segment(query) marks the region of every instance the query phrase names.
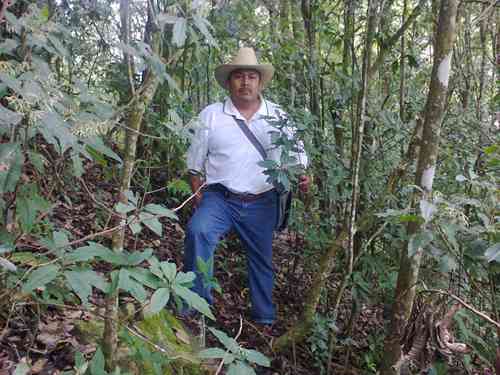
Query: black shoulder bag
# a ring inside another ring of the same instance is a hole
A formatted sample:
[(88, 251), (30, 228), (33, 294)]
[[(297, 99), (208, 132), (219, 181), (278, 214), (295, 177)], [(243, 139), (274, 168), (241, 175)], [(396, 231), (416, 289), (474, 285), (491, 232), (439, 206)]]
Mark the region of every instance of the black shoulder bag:
[[(274, 182), (273, 184), (278, 194), (278, 204), (277, 221), (275, 229), (277, 231), (282, 231), (288, 226), (288, 222), (289, 218), (291, 205), (292, 195), (291, 191), (287, 191), (280, 183)], [(257, 150), (263, 159), (263, 160), (267, 160), (267, 153), (262, 145), (253, 133), (245, 123), (244, 121), (233, 116), (234, 120), (242, 131), (252, 144)]]

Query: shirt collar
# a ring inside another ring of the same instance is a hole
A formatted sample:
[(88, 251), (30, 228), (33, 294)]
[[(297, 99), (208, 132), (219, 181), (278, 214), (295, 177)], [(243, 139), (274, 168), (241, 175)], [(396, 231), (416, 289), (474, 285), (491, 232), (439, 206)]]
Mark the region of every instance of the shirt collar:
[[(261, 100), (260, 106), (256, 113), (254, 114), (253, 119), (259, 119), (263, 117), (276, 117), (273, 110), (271, 103), (264, 99), (262, 95), (260, 95), (260, 102)], [(244, 120), (244, 118), (235, 106), (230, 97), (226, 97), (223, 103), (223, 112), (231, 116), (237, 116), (235, 117)]]

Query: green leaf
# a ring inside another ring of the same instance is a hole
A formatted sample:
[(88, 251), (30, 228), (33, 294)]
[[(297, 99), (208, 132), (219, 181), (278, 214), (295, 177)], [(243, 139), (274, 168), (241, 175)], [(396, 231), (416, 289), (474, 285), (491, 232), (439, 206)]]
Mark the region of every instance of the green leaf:
[(156, 217), (148, 213), (141, 212), (139, 215), (141, 223), (148, 227), (151, 230), (159, 236), (162, 236), (162, 225)]
[(128, 270), (131, 277), (142, 284), (150, 288), (155, 290), (164, 284), (148, 269), (136, 267), (137, 268), (132, 268)]
[(133, 221), (128, 225), (133, 235), (135, 235), (141, 232), (143, 227), (142, 226), (139, 222), (135, 221)]
[(166, 288), (160, 288), (154, 292), (151, 298), (151, 301), (148, 307), (148, 312), (152, 314), (155, 314), (161, 311), (165, 306), (168, 302), (170, 297), (170, 290)]
[(23, 118), (22, 114), (12, 111), (9, 109), (0, 104), (0, 123), (5, 124), (2, 126), (8, 126), (17, 125), (22, 119)]
[(487, 261), (488, 262), (497, 261), (495, 262), (500, 262), (500, 243), (498, 243), (488, 248), (485, 252), (484, 256), (486, 257)]
[(247, 349), (245, 349), (245, 353), (246, 359), (248, 362), (255, 363), (258, 365), (266, 367), (270, 367), (271, 363), (271, 361), (266, 356), (259, 352), (255, 350)]
[(45, 168), (44, 159), (41, 154), (31, 151), (28, 152), (30, 162), (31, 162), (38, 172), (42, 174), (45, 172)]
[(143, 262), (147, 260), (152, 256), (153, 252), (152, 248), (148, 248), (143, 251), (137, 251), (130, 253), (124, 251), (122, 254), (126, 260), (126, 264), (131, 266), (138, 265)]
[(112, 150), (107, 146), (104, 143), (101, 137), (95, 136), (94, 137), (90, 137), (83, 140), (84, 143), (96, 151), (116, 161), (121, 164), (122, 160), (119, 155), (118, 155)]
[(56, 265), (48, 265), (36, 269), (28, 276), (27, 282), (23, 285), (22, 290), (25, 293), (31, 293), (34, 289), (43, 287), (47, 284), (54, 280), (57, 276), (60, 268)]
[(213, 320), (216, 320), (213, 314), (210, 310), (210, 306), (205, 299), (201, 297), (197, 294), (189, 289), (183, 286), (178, 285), (174, 285), (174, 293), (178, 296), (185, 300), (189, 305), (206, 316)]
[(22, 196), (17, 198), (16, 203), (16, 215), (20, 222), (22, 228), (25, 233), (31, 233), (38, 212), (32, 203), (32, 201)]
[(147, 211), (152, 214), (170, 218), (170, 219), (174, 220), (178, 219), (176, 214), (171, 210), (161, 205), (155, 204), (149, 204), (144, 207), (145, 212), (146, 211)]
[(81, 247), (75, 250), (68, 255), (67, 259), (71, 261), (78, 262), (85, 262), (93, 259), (96, 257), (100, 256), (104, 253), (108, 254), (113, 252), (109, 249), (98, 243), (93, 242), (89, 241), (87, 246)]
[(104, 356), (100, 347), (96, 350), (96, 351), (90, 363), (90, 370), (92, 375), (103, 375), (107, 373), (104, 371), (105, 361)]
[(20, 144), (14, 143), (4, 143), (0, 145), (0, 194), (8, 192), (13, 192), (21, 175), (21, 170), (24, 163), (24, 156), (22, 152)]
[(227, 374), (228, 375), (256, 375), (254, 369), (243, 362), (242, 361), (238, 361), (236, 362), (231, 364), (228, 369)]
[(119, 273), (118, 288), (130, 293), (135, 299), (141, 303), (145, 302), (147, 297), (147, 293), (142, 285), (131, 278), (129, 273), (127, 269), (122, 268)]
[(159, 264), (164, 276), (169, 282), (173, 283), (177, 272), (177, 267), (175, 263), (169, 262), (162, 262)]
[(26, 375), (30, 372), (30, 368), (25, 362), (22, 362), (18, 363), (13, 374), (14, 375)]
[(176, 21), (173, 28), (173, 33), (172, 40), (173, 44), (177, 46), (177, 47), (181, 47), (184, 45), (187, 35), (187, 23), (185, 18), (181, 18), (179, 17)]
[(182, 272), (178, 272), (175, 278), (174, 284), (184, 284), (193, 282), (195, 280), (196, 276), (194, 272), (188, 272), (186, 273)]
[(0, 53), (3, 54), (9, 54), (13, 51), (18, 47), (19, 43), (13, 39), (7, 38), (9, 39), (3, 39), (5, 40), (1, 43), (0, 44)]
[(68, 149), (76, 144), (78, 140), (76, 136), (71, 133), (68, 125), (58, 113), (52, 112), (45, 112), (40, 118), (39, 129), (41, 133), (48, 142), (54, 145), (59, 153), (62, 154)]
[(88, 298), (92, 291), (92, 285), (104, 292), (108, 291), (108, 283), (99, 275), (94, 271), (90, 269), (80, 269), (76, 270), (63, 272), (67, 281), (71, 288), (78, 296), (84, 305), (88, 304)]
[(217, 42), (210, 32), (209, 30), (210, 24), (205, 18), (200, 16), (200, 15), (195, 14), (193, 17), (194, 22), (196, 26), (202, 33), (206, 39), (209, 45), (216, 47), (218, 46)]
[(157, 258), (155, 257), (153, 257), (148, 260), (148, 261), (150, 265), (150, 269), (152, 274), (156, 276), (160, 279), (164, 281), (166, 281), (165, 276), (162, 270), (161, 265)]
[(228, 350), (237, 355), (240, 353), (240, 347), (236, 340), (235, 339), (230, 337), (225, 333), (212, 327), (208, 327), (209, 331), (217, 337), (217, 338)]
[(416, 253), (418, 249), (423, 248), (429, 244), (433, 239), (433, 237), (432, 232), (425, 230), (422, 231), (417, 233), (411, 236), (411, 237), (408, 243), (408, 255), (409, 257), (413, 257)]
[(199, 358), (204, 359), (212, 359), (223, 358), (227, 355), (231, 355), (231, 354), (224, 350), (219, 348), (210, 348), (202, 350), (198, 353)]
[(121, 202), (119, 202), (115, 205), (114, 210), (117, 212), (123, 214), (125, 214), (132, 211), (136, 209), (136, 206), (134, 205), (129, 204), (125, 204)]
[(83, 175), (85, 171), (83, 165), (82, 159), (81, 158), (77, 153), (73, 153), (71, 156), (72, 163), (73, 167), (73, 175), (79, 178)]

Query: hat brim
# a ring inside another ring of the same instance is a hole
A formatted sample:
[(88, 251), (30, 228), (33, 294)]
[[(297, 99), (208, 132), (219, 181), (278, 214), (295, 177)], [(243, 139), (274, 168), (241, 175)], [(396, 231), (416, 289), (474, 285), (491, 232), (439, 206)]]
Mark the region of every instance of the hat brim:
[(263, 88), (270, 82), (272, 78), (274, 73), (274, 69), (272, 65), (268, 64), (250, 65), (239, 65), (226, 64), (216, 67), (214, 74), (216, 79), (220, 86), (228, 90), (228, 80), (231, 73), (236, 70), (246, 69), (251, 70), (255, 70), (259, 72), (261, 77)]

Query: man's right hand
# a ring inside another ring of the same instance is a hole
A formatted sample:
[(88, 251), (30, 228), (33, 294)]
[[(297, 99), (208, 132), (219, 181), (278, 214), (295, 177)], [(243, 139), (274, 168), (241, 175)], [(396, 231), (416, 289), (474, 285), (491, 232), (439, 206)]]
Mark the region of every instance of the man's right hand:
[(201, 190), (199, 191), (198, 191), (203, 184), (203, 181), (200, 175), (191, 175), (190, 177), (190, 181), (191, 189), (193, 193), (196, 193), (193, 198), (192, 201), (193, 209), (196, 209), (199, 205), (201, 201), (202, 197), (203, 194)]

